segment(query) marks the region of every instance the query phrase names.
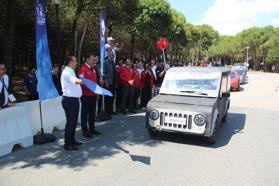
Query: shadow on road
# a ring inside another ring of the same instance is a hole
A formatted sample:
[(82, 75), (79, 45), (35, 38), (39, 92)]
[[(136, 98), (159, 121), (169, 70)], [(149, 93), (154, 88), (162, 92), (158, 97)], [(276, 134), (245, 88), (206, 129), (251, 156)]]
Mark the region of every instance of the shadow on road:
[[(40, 168), (47, 164), (61, 167), (66, 166), (78, 171), (87, 165), (90, 160), (90, 165), (97, 166), (94, 160), (107, 159), (119, 153), (125, 153), (130, 157), (131, 161), (138, 162), (148, 165), (151, 165), (151, 158), (142, 154), (134, 154), (123, 147), (126, 146), (141, 145), (155, 147), (165, 141), (167, 141), (184, 144), (201, 146), (203, 147), (216, 148), (224, 146), (228, 144), (234, 135), (241, 132), (245, 125), (246, 115), (238, 113), (229, 113), (227, 122), (223, 124), (219, 130), (216, 144), (212, 145), (208, 145), (206, 139), (201, 137), (172, 133), (162, 133), (155, 139), (150, 139), (150, 138), (144, 126), (145, 120), (144, 115), (132, 115), (124, 117), (120, 115), (115, 117), (111, 120), (98, 125), (97, 128), (102, 134), (99, 136), (87, 141), (87, 143), (82, 145), (79, 151), (71, 152), (63, 150), (63, 131), (56, 131), (55, 134), (58, 139), (56, 142), (39, 146), (33, 146), (29, 148), (17, 150), (6, 156), (0, 158), (0, 170), (7, 166), (11, 166), (13, 170), (31, 167)], [(77, 138), (85, 140), (81, 135), (80, 128), (77, 132)]]
[(227, 145), (230, 141), (234, 134), (241, 133), (241, 132), (244, 128), (246, 120), (246, 115), (241, 113), (228, 113), (228, 116), (227, 121), (222, 124), (218, 131), (217, 142), (213, 145), (209, 145), (206, 138), (198, 136), (179, 134), (181, 133), (161, 133), (157, 136), (156, 136), (155, 140), (160, 141), (168, 141), (176, 143), (186, 144), (189, 145), (193, 145), (212, 148), (218, 148)]
[(229, 91), (232, 93), (243, 92), (245, 90), (243, 86), (244, 85), (240, 86), (239, 90), (235, 90), (235, 89)]
[[(106, 159), (119, 153), (125, 153), (130, 156), (131, 161), (140, 162), (147, 165), (150, 165), (151, 157), (137, 154), (133, 154), (123, 148), (124, 145), (136, 145), (138, 144), (148, 146), (154, 146), (159, 145), (160, 141), (151, 140), (146, 131), (144, 125), (144, 115), (132, 115), (123, 117), (123, 115), (118, 115), (111, 120), (103, 123), (96, 127), (101, 133), (101, 135), (87, 141), (87, 143), (83, 144), (79, 150), (75, 152), (71, 152), (63, 150), (63, 131), (56, 131), (55, 134), (58, 139), (56, 142), (39, 146), (34, 146), (24, 149), (19, 149), (4, 157), (0, 158), (0, 170), (7, 166), (12, 166), (12, 169), (22, 169), (30, 167), (34, 167), (38, 168), (42, 167), (46, 164), (52, 164), (56, 166), (66, 166), (78, 170), (82, 169), (82, 167), (88, 165), (88, 160), (95, 166), (94, 160)], [(77, 131), (77, 138), (86, 141), (85, 139), (81, 137), (81, 130)]]

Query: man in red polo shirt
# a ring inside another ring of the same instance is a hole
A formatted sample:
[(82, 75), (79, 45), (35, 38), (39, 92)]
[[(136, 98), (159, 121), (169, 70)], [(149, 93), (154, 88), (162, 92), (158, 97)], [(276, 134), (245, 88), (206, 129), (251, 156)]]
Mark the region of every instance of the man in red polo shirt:
[(129, 108), (129, 112), (134, 113), (136, 112), (133, 109), (134, 85), (135, 75), (132, 68), (131, 67), (131, 59), (128, 58), (122, 68), (121, 68), (119, 76), (121, 85), (122, 85), (122, 98), (121, 111), (123, 114), (127, 114), (126, 109), (127, 101), (128, 99)]
[[(89, 88), (85, 85), (81, 85), (82, 90), (81, 105), (81, 124), (83, 136), (87, 138), (92, 138), (93, 133), (94, 134), (99, 135), (101, 134), (99, 132), (95, 130), (95, 124), (96, 104), (96, 94), (95, 94), (89, 90)], [(96, 75), (96, 71), (94, 65), (94, 56), (92, 55), (87, 55), (85, 59), (86, 60), (84, 64), (81, 67), (78, 74), (82, 74), (85, 78), (90, 80), (96, 83), (97, 81)]]

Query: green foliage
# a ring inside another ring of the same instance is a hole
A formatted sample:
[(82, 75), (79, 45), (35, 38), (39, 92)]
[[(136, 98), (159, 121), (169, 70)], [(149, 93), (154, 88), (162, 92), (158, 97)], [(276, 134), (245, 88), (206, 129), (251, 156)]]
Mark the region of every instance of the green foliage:
[(217, 44), (211, 47), (210, 50), (214, 56), (226, 56), (231, 58), (237, 61), (244, 61), (246, 57), (246, 47), (249, 47), (249, 57), (251, 62), (255, 65), (265, 61), (269, 62), (273, 62), (278, 61), (278, 58), (276, 52), (279, 45), (279, 33), (278, 29), (271, 26), (261, 27), (263, 28), (256, 27), (248, 28), (239, 33), (235, 36), (222, 36)]
[(140, 0), (139, 3), (139, 8), (140, 12), (138, 16), (135, 18), (134, 23), (134, 32), (139, 35), (146, 34), (148, 38), (154, 40), (161, 36), (166, 36), (169, 30), (170, 30), (171, 20), (171, 16), (169, 4), (164, 0), (152, 0), (154, 1), (146, 0)]
[[(244, 30), (235, 36), (220, 36), (218, 32), (208, 25), (194, 25), (188, 22), (183, 14), (170, 7), (169, 3), (165, 0), (108, 0), (104, 1), (94, 0), (68, 0), (66, 1), (61, 1), (60, 15), (61, 31), (61, 50), (64, 56), (73, 46), (73, 30), (76, 29), (76, 33), (77, 44), (79, 44), (84, 30), (89, 26), (85, 36), (81, 54), (92, 50), (95, 54), (99, 54), (99, 13), (101, 9), (106, 10), (107, 18), (107, 33), (124, 43), (123, 49), (119, 54), (128, 56), (132, 47), (137, 57), (146, 57), (148, 53), (159, 56), (160, 54), (156, 47), (156, 42), (159, 37), (168, 37), (170, 46), (166, 52), (174, 58), (185, 57), (192, 60), (198, 56), (224, 56), (236, 60), (243, 60), (245, 57), (245, 47), (249, 46), (249, 52), (250, 60), (257, 62), (259, 61), (278, 62), (279, 29), (271, 26), (260, 28), (255, 27)], [(34, 12), (34, 1), (30, 0), (23, 1), (15, 1), (15, 11), (14, 43), (11, 43), (16, 64), (22, 63), (35, 64), (34, 58), (35, 48), (34, 14), (29, 12)], [(52, 1), (47, 1), (47, 23), (49, 40), (49, 44), (52, 56), (55, 57), (57, 44), (55, 7)], [(7, 3), (4, 3), (0, 8), (0, 38), (1, 44), (6, 37), (7, 32), (6, 27), (6, 15), (5, 15)], [(0, 55), (3, 50), (4, 46), (0, 46)], [(78, 5), (82, 5), (78, 14)], [(74, 20), (76, 20), (76, 26), (74, 26)]]
[(267, 58), (269, 63), (275, 63), (273, 62), (279, 63), (279, 47), (275, 47), (277, 48), (271, 48), (273, 49), (269, 50)]

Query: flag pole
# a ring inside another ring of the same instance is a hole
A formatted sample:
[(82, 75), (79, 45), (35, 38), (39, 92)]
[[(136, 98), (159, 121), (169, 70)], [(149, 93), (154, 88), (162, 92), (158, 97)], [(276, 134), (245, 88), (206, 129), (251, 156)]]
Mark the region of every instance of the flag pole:
[(36, 74), (38, 81), (39, 103), (41, 128), (41, 132), (37, 134), (33, 137), (34, 144), (43, 144), (55, 141), (55, 135), (51, 134), (44, 133), (44, 130), (42, 114), (42, 105), (41, 101), (56, 97), (58, 97), (58, 93), (53, 83), (52, 75), (51, 70), (52, 69), (48, 44), (46, 25), (46, 19), (45, 0), (35, 0), (35, 19), (36, 41), (36, 58), (37, 70)]
[(162, 52), (163, 50), (163, 56), (165, 67), (166, 65), (165, 53), (164, 50), (166, 49), (163, 48)]

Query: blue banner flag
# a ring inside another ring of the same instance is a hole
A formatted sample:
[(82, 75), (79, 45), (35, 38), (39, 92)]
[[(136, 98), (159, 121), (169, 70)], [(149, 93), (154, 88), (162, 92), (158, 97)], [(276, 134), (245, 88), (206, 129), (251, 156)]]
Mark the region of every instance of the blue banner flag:
[(52, 77), (52, 67), (51, 63), (49, 50), (48, 45), (47, 31), (46, 30), (45, 0), (35, 0), (35, 6), (36, 36), (36, 55), (37, 71), (36, 76), (37, 74), (38, 84), (39, 100), (44, 100), (56, 97), (58, 96), (58, 93), (55, 86), (54, 85)]
[(104, 74), (103, 72), (104, 66), (105, 48), (105, 32), (106, 28), (105, 24), (106, 18), (105, 12), (102, 10), (100, 13), (100, 63), (101, 67), (100, 68), (101, 76), (105, 75)]
[(83, 74), (82, 76), (81, 74), (80, 77), (85, 85), (93, 92), (100, 95), (103, 95), (112, 97), (114, 95), (111, 92), (106, 89), (103, 88), (99, 86), (99, 85), (92, 81), (88, 79), (84, 78)]

